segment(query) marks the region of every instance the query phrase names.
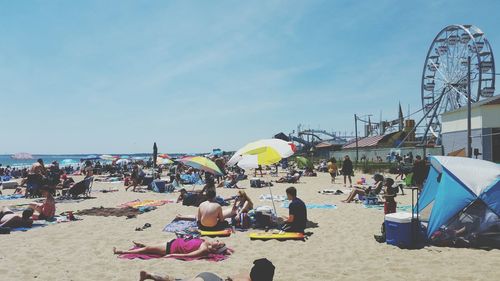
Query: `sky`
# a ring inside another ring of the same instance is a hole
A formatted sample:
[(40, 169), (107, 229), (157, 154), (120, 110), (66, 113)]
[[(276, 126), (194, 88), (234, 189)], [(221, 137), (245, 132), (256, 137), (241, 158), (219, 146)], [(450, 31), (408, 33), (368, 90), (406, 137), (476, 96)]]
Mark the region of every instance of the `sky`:
[(440, 30), (450, 24), (474, 24), (484, 31), (494, 51), (500, 50), (500, 35), (498, 16), (500, 1), (333, 1), (271, 1), (18, 1), (0, 0), (0, 117), (3, 123), (0, 138), (0, 154), (20, 152), (55, 154), (74, 153), (134, 153), (150, 151), (155, 140), (162, 152), (206, 152), (214, 148), (234, 150), (253, 140), (271, 137), (282, 131), (288, 134), (300, 124), (307, 128), (352, 133), (354, 129), (353, 115), (373, 114), (375, 119), (397, 119), (399, 101), (405, 110), (416, 111), (421, 107), (420, 92), (421, 75), (426, 53), (433, 39)]

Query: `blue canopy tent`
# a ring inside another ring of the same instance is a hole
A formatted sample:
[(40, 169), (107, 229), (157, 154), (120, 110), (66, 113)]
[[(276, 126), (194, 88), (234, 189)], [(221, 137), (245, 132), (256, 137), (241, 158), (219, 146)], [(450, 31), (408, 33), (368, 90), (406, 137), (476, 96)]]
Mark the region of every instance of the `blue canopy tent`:
[(433, 242), (441, 243), (446, 240), (455, 241), (460, 238), (468, 243), (484, 234), (494, 238), (496, 247), (500, 247), (500, 165), (488, 161), (459, 157), (435, 156), (431, 158), (431, 167), (423, 191), (418, 200), (418, 212), (422, 221), (427, 222), (426, 237)]

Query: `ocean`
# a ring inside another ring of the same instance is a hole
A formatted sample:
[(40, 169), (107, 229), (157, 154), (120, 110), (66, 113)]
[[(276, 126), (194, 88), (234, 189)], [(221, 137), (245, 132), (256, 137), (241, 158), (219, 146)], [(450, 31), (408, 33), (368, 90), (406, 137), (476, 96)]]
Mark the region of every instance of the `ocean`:
[[(59, 164), (64, 160), (66, 162), (70, 160), (75, 164), (80, 163), (81, 159), (90, 155), (91, 154), (66, 154), (62, 155), (32, 155), (34, 159), (24, 159), (22, 160), (14, 159), (9, 155), (0, 155), (0, 164), (5, 167), (5, 166), (18, 167), (28, 167), (32, 165), (38, 158), (42, 158), (45, 164), (49, 164), (56, 160)], [(129, 158), (139, 157), (147, 159), (153, 155), (151, 154), (141, 153), (143, 154), (116, 154), (118, 155), (125, 156)], [(172, 157), (178, 157), (184, 154), (168, 154)], [(107, 162), (102, 160), (101, 160), (101, 162)], [(95, 155), (100, 155), (99, 153)]]

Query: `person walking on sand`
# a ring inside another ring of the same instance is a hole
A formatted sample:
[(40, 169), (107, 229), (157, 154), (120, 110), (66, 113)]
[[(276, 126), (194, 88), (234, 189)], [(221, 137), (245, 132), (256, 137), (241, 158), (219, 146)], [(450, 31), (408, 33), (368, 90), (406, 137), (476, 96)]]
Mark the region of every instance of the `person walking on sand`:
[(352, 181), (351, 177), (353, 173), (353, 165), (348, 155), (347, 154), (344, 158), (344, 163), (343, 161), (341, 172), (343, 174), (344, 184), (344, 188), (346, 185), (346, 178), (348, 178), (349, 182), (349, 187), (352, 187)]
[(329, 173), (331, 177), (331, 183), (335, 183), (336, 176), (337, 174), (338, 168), (336, 164), (336, 160), (333, 156), (332, 158), (327, 164), (327, 168)]

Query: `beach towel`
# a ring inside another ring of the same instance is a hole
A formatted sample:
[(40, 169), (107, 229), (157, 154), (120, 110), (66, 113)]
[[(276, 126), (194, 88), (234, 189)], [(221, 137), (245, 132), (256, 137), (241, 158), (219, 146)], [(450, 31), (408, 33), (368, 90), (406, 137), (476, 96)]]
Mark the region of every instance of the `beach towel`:
[(321, 191), (318, 191), (318, 193), (325, 195), (341, 195), (348, 194), (352, 191), (348, 190), (330, 189), (325, 189)]
[[(336, 205), (332, 204), (320, 204), (308, 203), (310, 204), (306, 204), (306, 208), (309, 209), (336, 209), (337, 207)], [(290, 207), (289, 206), (289, 201), (282, 203), (281, 207), (286, 208)]]
[(118, 217), (125, 216), (129, 218), (134, 217), (139, 214), (141, 214), (141, 213), (138, 209), (130, 207), (118, 208), (110, 208), (98, 207), (94, 207), (94, 208), (82, 210), (74, 213), (77, 215), (81, 215), (102, 216), (106, 217), (110, 216), (114, 216)]
[(164, 232), (179, 233), (184, 233), (195, 232), (197, 229), (197, 225), (196, 221), (186, 220), (173, 220), (173, 221), (165, 226), (163, 230)]
[(0, 200), (12, 200), (17, 199), (24, 198), (24, 195), (20, 194), (14, 194), (10, 195), (0, 195)]
[[(363, 207), (369, 209), (384, 210), (384, 206), (383, 204), (371, 205), (367, 205), (363, 204)], [(410, 205), (400, 205), (402, 206), (397, 206), (397, 211), (406, 212), (411, 212), (412, 208), (412, 206)]]
[(34, 220), (32, 226), (33, 227), (25, 227), (11, 228), (11, 232), (21, 231), (23, 232), (36, 228), (44, 227), (47, 226), (60, 223), (70, 222), (70, 220), (65, 216), (54, 216), (53, 218), (48, 221), (44, 220)]
[(122, 208), (129, 207), (136, 208), (148, 206), (155, 206), (153, 207), (161, 206), (167, 203), (174, 203), (174, 201), (172, 200), (141, 200), (137, 199), (132, 201), (124, 203), (118, 206), (118, 207)]
[[(276, 202), (280, 202), (287, 201), (287, 197), (284, 195), (273, 195), (272, 198), (273, 201)], [(271, 195), (269, 194), (263, 194), (258, 198), (262, 201), (271, 201)]]
[[(215, 262), (221, 261), (226, 259), (230, 256), (222, 254), (209, 254), (209, 255), (202, 257), (175, 257), (175, 259), (177, 259), (185, 261), (202, 260), (206, 260), (210, 261)], [(165, 256), (156, 255), (136, 254), (123, 254), (118, 256), (119, 258), (124, 259), (140, 259), (147, 260), (161, 258), (168, 258)], [(131, 249), (135, 249), (138, 247), (134, 247)]]

